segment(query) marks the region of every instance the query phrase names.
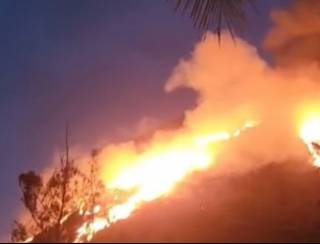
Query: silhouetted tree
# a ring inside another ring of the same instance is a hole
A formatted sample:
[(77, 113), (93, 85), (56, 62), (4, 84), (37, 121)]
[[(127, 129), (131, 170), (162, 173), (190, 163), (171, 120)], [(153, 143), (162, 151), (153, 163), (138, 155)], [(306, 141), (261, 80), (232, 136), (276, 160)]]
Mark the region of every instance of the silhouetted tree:
[(30, 214), (33, 221), (32, 228), (27, 228), (31, 225), (25, 225), (17, 221), (14, 222), (14, 227), (12, 233), (12, 242), (23, 241), (30, 237), (40, 233), (45, 236), (48, 241), (53, 242), (63, 242), (70, 241), (70, 233), (66, 233), (63, 224), (69, 217), (75, 213), (79, 213), (80, 209), (84, 211), (89, 211), (93, 209), (99, 192), (103, 189), (103, 185), (98, 179), (97, 170), (98, 170), (96, 157), (97, 151), (92, 152), (91, 169), (89, 175), (84, 174), (75, 167), (74, 161), (70, 159), (70, 155), (68, 136), (68, 128), (66, 134), (65, 155), (60, 158), (60, 168), (54, 171), (45, 183), (41, 176), (32, 171), (19, 175), (19, 183), (22, 193), (22, 202)]
[(12, 240), (17, 241), (22, 241), (29, 236), (39, 232), (44, 232), (53, 229), (55, 233), (53, 241), (62, 242), (64, 233), (61, 227), (63, 220), (74, 210), (76, 205), (73, 197), (77, 190), (76, 177), (77, 179), (78, 171), (74, 166), (73, 162), (69, 157), (68, 128), (66, 134), (66, 150), (65, 155), (60, 158), (60, 169), (54, 171), (45, 185), (41, 176), (32, 171), (19, 175), (19, 185), (23, 194), (22, 201), (30, 214), (35, 225), (34, 230), (35, 233), (28, 233), (26, 226), (19, 222), (15, 221), (15, 226), (12, 232)]

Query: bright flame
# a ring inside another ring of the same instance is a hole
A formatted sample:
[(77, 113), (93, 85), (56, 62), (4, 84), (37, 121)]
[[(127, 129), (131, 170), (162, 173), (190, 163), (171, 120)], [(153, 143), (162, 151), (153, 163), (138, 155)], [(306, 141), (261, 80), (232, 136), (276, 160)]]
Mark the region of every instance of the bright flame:
[[(106, 180), (106, 183), (110, 189), (118, 189), (127, 191), (134, 190), (133, 192), (125, 202), (114, 206), (109, 209), (104, 218), (95, 218), (93, 221), (84, 223), (82, 227), (78, 229), (78, 237), (76, 241), (81, 241), (84, 237), (88, 241), (92, 239), (94, 234), (103, 229), (120, 220), (128, 218), (141, 204), (157, 199), (170, 193), (180, 181), (193, 172), (206, 169), (214, 164), (217, 153), (220, 148), (218, 143), (240, 136), (243, 131), (258, 125), (257, 121), (247, 121), (243, 126), (232, 131), (233, 132), (223, 131), (206, 135), (190, 135), (176, 138), (171, 142), (153, 145), (148, 150), (137, 155), (128, 153), (117, 157), (118, 162), (132, 162), (131, 166), (124, 167), (111, 179)], [(320, 146), (316, 146), (320, 141), (320, 112), (314, 104), (312, 106), (304, 107), (302, 111), (299, 115), (299, 121), (298, 126), (299, 136), (306, 145), (314, 160), (314, 165), (320, 168)], [(97, 214), (101, 212), (101, 206), (96, 205), (93, 212)]]
[[(163, 143), (160, 145), (155, 145), (145, 152), (143, 152), (137, 156), (127, 155), (121, 154), (120, 163), (128, 161), (132, 162), (131, 167), (128, 166), (120, 170), (118, 174), (114, 176), (112, 180), (106, 180), (106, 183), (110, 189), (118, 189), (128, 191), (134, 189), (134, 193), (124, 203), (114, 206), (109, 210), (104, 219), (98, 218), (90, 223), (85, 223), (82, 227), (78, 229), (78, 237), (76, 242), (84, 239), (90, 240), (96, 232), (120, 220), (128, 218), (142, 203), (152, 201), (170, 193), (180, 181), (193, 172), (206, 169), (214, 164), (218, 147), (217, 143), (230, 140), (231, 138), (239, 136), (246, 129), (256, 126), (256, 122), (252, 121), (248, 121), (241, 127), (231, 132), (224, 131), (212, 134), (197, 136), (193, 135), (183, 136), (183, 138), (175, 138), (174, 142)], [(98, 213), (102, 209), (99, 207)]]
[(109, 223), (107, 219), (103, 218), (94, 218), (94, 220), (89, 222), (84, 223), (78, 230), (78, 235), (75, 241), (75, 242), (79, 242), (82, 241), (83, 237), (86, 237), (86, 241), (90, 241), (95, 233), (108, 227), (109, 225)]
[(300, 128), (300, 133), (299, 133), (301, 138), (307, 146), (307, 147), (313, 158), (315, 166), (320, 167), (320, 158), (319, 149), (316, 145), (320, 142), (320, 111), (316, 109), (312, 111), (308, 110), (304, 113), (303, 118), (302, 124)]

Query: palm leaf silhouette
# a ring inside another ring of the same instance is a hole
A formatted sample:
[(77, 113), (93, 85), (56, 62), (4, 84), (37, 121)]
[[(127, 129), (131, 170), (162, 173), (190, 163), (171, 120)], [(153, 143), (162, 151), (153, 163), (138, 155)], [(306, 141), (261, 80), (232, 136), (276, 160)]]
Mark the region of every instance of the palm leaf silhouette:
[(215, 30), (220, 38), (222, 28), (225, 27), (228, 29), (232, 36), (234, 36), (234, 32), (242, 25), (246, 22), (246, 8), (249, 4), (251, 7), (255, 7), (253, 0), (175, 0), (175, 10), (178, 11), (187, 12), (190, 16), (195, 26), (195, 27), (206, 30), (212, 28)]

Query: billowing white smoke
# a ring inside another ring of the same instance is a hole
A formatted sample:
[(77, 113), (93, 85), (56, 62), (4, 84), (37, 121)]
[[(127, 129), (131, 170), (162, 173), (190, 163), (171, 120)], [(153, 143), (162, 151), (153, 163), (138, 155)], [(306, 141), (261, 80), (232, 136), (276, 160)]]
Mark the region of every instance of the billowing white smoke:
[[(264, 162), (276, 162), (306, 155), (305, 147), (298, 138), (298, 118), (299, 110), (309, 103), (314, 104), (320, 101), (319, 77), (319, 71), (316, 65), (312, 65), (293, 70), (287, 69), (273, 68), (262, 59), (257, 52), (256, 48), (240, 39), (233, 40), (228, 34), (223, 34), (220, 46), (215, 35), (209, 33), (206, 39), (197, 44), (189, 59), (180, 61), (166, 85), (166, 91), (171, 91), (183, 87), (193, 88), (199, 94), (196, 108), (186, 112), (185, 127), (190, 128), (198, 133), (209, 133), (225, 129), (229, 130), (238, 127), (249, 119), (259, 122), (259, 126), (241, 137), (233, 146), (232, 150), (228, 150), (227, 166), (220, 165), (225, 169), (238, 171), (247, 170)], [(236, 165), (228, 165), (232, 160)]]
[(317, 82), (320, 76), (317, 65), (301, 66), (295, 69), (275, 68), (266, 63), (259, 55), (256, 48), (239, 38), (233, 39), (226, 33), (222, 35), (220, 45), (216, 36), (211, 33), (207, 33), (206, 38), (197, 43), (189, 58), (181, 60), (173, 71), (165, 86), (166, 92), (172, 92), (177, 89), (185, 87), (193, 89), (197, 94), (197, 102), (195, 107), (185, 112), (185, 119), (180, 129), (169, 131), (157, 131), (144, 147), (139, 146), (133, 141), (106, 146), (101, 152), (102, 170), (103, 177), (106, 182), (128, 167), (133, 166), (135, 160), (123, 160), (123, 158), (138, 158), (141, 151), (167, 147), (172, 142), (183, 140), (189, 135), (207, 135), (222, 131), (235, 131), (249, 121), (258, 123), (256, 127), (245, 132), (237, 139), (227, 143), (222, 159), (218, 161), (219, 167), (215, 167), (215, 171), (223, 173), (236, 172), (245, 172), (270, 162), (280, 162), (285, 160), (307, 158), (308, 154), (305, 146), (299, 138), (300, 112), (310, 105), (314, 108), (316, 103), (320, 103), (320, 90)]

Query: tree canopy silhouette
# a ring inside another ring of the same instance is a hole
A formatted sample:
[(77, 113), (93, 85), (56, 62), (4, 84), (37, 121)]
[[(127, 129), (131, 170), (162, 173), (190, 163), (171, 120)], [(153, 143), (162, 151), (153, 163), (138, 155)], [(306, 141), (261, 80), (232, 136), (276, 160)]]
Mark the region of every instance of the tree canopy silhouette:
[(89, 161), (90, 171), (86, 174), (81, 172), (75, 165), (74, 161), (70, 159), (69, 151), (68, 132), (66, 135), (66, 148), (65, 155), (60, 157), (60, 168), (54, 170), (46, 180), (41, 176), (32, 171), (25, 173), (19, 175), (19, 185), (22, 192), (22, 201), (31, 217), (32, 222), (22, 223), (18, 221), (14, 221), (14, 227), (11, 234), (11, 238), (13, 242), (24, 242), (30, 237), (37, 241), (44, 242), (70, 242), (74, 241), (75, 235), (75, 230), (69, 230), (70, 226), (69, 222), (75, 219), (81, 220), (81, 216), (80, 211), (93, 213), (89, 216), (94, 221), (94, 213), (92, 210), (97, 202), (100, 194), (104, 194), (105, 189), (103, 184), (98, 178), (97, 156), (100, 151), (94, 150)]

